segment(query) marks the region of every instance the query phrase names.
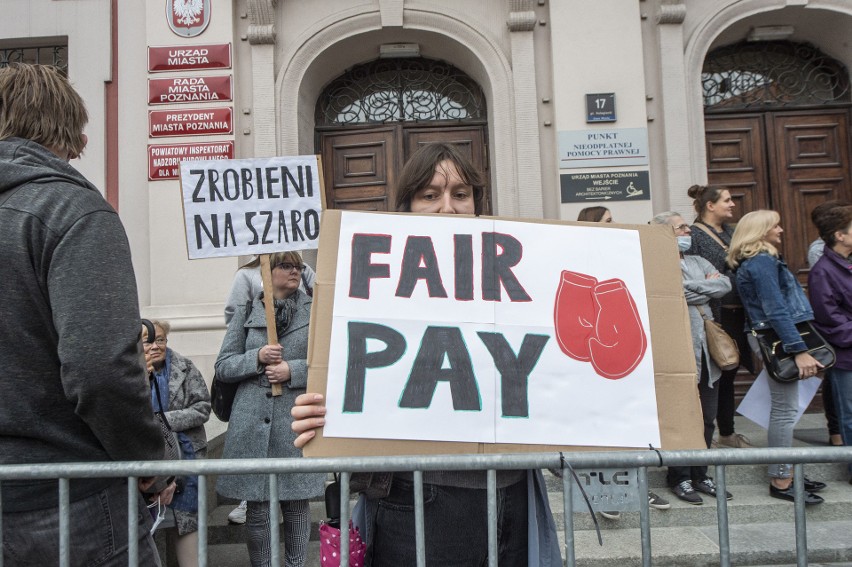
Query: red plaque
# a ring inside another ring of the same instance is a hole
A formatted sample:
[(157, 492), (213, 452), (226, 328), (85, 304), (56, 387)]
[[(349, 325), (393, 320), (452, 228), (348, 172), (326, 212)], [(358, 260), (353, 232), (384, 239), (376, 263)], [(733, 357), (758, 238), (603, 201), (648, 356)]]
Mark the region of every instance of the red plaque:
[(160, 137), (231, 134), (233, 131), (232, 110), (229, 106), (224, 108), (200, 108), (173, 110), (159, 110), (149, 111), (149, 136), (156, 138)]
[(234, 141), (215, 142), (184, 144), (148, 145), (149, 172), (148, 176), (149, 180), (155, 180), (178, 179), (180, 175), (180, 161), (187, 161), (234, 159)]
[(188, 76), (148, 79), (149, 104), (154, 105), (163, 104), (186, 103), (221, 102), (233, 100), (231, 75), (218, 75), (216, 76)]
[(156, 72), (187, 70), (214, 69), (226, 69), (231, 67), (231, 43), (225, 44), (191, 45), (152, 47), (148, 47), (148, 72)]

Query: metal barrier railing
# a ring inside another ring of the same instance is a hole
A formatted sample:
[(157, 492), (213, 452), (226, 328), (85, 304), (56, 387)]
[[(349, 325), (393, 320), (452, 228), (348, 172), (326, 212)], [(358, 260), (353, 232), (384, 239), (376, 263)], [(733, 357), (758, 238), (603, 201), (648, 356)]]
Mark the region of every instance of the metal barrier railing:
[[(726, 465), (789, 463), (794, 464), (794, 489), (797, 496), (794, 506), (797, 566), (807, 566), (807, 547), (803, 464), (808, 463), (852, 462), (852, 447), (797, 448), (728, 449), (669, 451), (641, 451), (419, 456), (280, 459), (202, 460), (139, 462), (74, 463), (0, 466), (0, 481), (16, 479), (58, 479), (61, 566), (69, 566), (72, 544), (69, 540), (69, 478), (109, 478), (128, 477), (128, 508), (129, 566), (138, 566), (138, 520), (134, 510), (138, 499), (137, 479), (141, 477), (179, 475), (199, 475), (198, 541), (200, 567), (207, 567), (207, 540), (208, 522), (207, 475), (269, 474), (270, 487), (270, 517), (274, 517), (278, 499), (276, 475), (284, 473), (341, 472), (341, 526), (349, 526), (350, 511), (349, 476), (355, 472), (387, 471), (392, 472), (414, 471), (416, 552), (418, 567), (425, 567), (425, 544), (423, 518), (423, 471), (450, 470), (487, 470), (489, 567), (497, 567), (497, 549), (496, 470), (559, 469), (566, 463), (576, 469), (621, 467), (638, 469), (638, 494), (647, 493), (647, 467), (714, 465), (718, 492), (724, 495), (726, 488)], [(576, 564), (573, 528), (572, 478), (570, 474), (562, 474), (566, 564), (572, 567)], [(726, 498), (718, 498), (717, 517), (719, 536), (720, 566), (730, 566), (730, 541)], [(640, 498), (640, 526), (643, 566), (651, 566), (651, 536), (648, 499)], [(341, 567), (348, 567), (349, 537), (341, 537)], [(273, 521), (271, 525), (271, 541), (279, 542), (278, 523)], [(279, 564), (279, 545), (272, 545), (272, 564)], [(2, 501), (0, 501), (0, 549), (2, 545)]]

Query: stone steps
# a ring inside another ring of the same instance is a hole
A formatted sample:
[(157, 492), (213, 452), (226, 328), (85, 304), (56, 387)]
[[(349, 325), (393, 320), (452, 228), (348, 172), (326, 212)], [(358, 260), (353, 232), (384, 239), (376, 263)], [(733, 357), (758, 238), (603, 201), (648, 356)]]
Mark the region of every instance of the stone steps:
[[(796, 564), (793, 503), (769, 497), (765, 465), (734, 465), (726, 468), (727, 489), (735, 496), (728, 504), (729, 532), (732, 564), (782, 567)], [(697, 506), (678, 500), (667, 487), (664, 468), (648, 468), (649, 487), (672, 504), (669, 510), (650, 510), (652, 562), (654, 566), (690, 566), (719, 565), (719, 551), (716, 500), (705, 495), (703, 505)], [(829, 487), (819, 494), (826, 500), (824, 504), (806, 508), (809, 565), (852, 565), (852, 491), (845, 463), (807, 464), (806, 473), (809, 477), (827, 482)], [(578, 510), (573, 516), (577, 565), (595, 567), (627, 567), (642, 564), (638, 512), (623, 512), (620, 520), (612, 521), (597, 515), (604, 545), (599, 547), (591, 514)], [(217, 567), (248, 565), (244, 526), (227, 525), (227, 515), (235, 505), (228, 503), (216, 507), (210, 515), (208, 564)], [(807, 413), (797, 429), (795, 445), (825, 445), (824, 417)], [(564, 514), (562, 506), (562, 481), (545, 471), (550, 502), (559, 533), (560, 543), (564, 542)], [(308, 567), (319, 567), (318, 524), (325, 517), (324, 503), (317, 501), (312, 503), (312, 530)], [(747, 434), (757, 446), (765, 446), (765, 432), (738, 418), (737, 430)]]

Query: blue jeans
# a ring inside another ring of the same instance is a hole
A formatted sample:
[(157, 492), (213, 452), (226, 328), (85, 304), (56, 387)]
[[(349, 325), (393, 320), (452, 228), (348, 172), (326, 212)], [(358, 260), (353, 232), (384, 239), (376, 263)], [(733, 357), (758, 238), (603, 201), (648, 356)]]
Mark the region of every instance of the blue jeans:
[[(96, 494), (70, 503), (69, 556), (71, 566), (98, 566), (123, 567), (128, 565), (128, 542), (127, 487), (126, 482), (115, 482)], [(3, 556), (5, 565), (20, 567), (38, 567), (59, 564), (59, 509), (55, 508), (3, 514)], [(151, 516), (140, 497), (136, 509), (138, 521), (138, 554), (140, 566), (161, 566), (157, 550), (149, 531), (152, 525)]]
[[(767, 377), (771, 399), (770, 417), (768, 431), (768, 447), (780, 447), (785, 448), (792, 447), (794, 426), (798, 410), (798, 380), (784, 384)], [(788, 478), (792, 476), (790, 464), (773, 464), (768, 467), (768, 475), (773, 478)]]
[[(836, 368), (836, 367), (827, 370), (826, 375), (831, 384), (840, 430), (844, 445), (852, 445), (852, 370)], [(852, 474), (852, 462), (848, 466), (849, 473)]]
[[(487, 515), (487, 490), (424, 484), (424, 518), (426, 565), (430, 567), (475, 567), (487, 565), (488, 556)], [(395, 478), (388, 496), (378, 501), (375, 530), (368, 555), (372, 558), (371, 567), (394, 567), (416, 565), (413, 482)], [(525, 567), (528, 563), (528, 503), (527, 480), (497, 490), (498, 563), (502, 567)]]

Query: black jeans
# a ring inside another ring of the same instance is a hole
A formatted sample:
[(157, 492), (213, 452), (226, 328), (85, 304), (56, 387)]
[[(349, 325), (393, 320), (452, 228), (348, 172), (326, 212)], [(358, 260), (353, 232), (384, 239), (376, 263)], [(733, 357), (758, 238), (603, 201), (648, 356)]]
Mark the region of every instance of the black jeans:
[[(702, 355), (701, 377), (699, 383), (699, 394), (704, 426), (704, 435), (706, 447), (709, 448), (711, 444), (715, 427), (713, 422), (716, 418), (720, 392), (719, 386), (721, 379), (711, 388), (708, 383), (709, 375), (705, 358)], [(694, 484), (707, 478), (707, 466), (672, 466), (668, 468), (667, 478), (669, 486), (673, 487), (685, 480), (692, 480)]]
[[(432, 567), (475, 567), (487, 565), (488, 556), (487, 541), (487, 490), (451, 487), (424, 483), (424, 520), (426, 565)], [(378, 502), (375, 530), (369, 554), (371, 567), (395, 567), (416, 565), (413, 482), (394, 478), (390, 494)], [(501, 567), (525, 567), (528, 563), (528, 521), (527, 510), (528, 502), (526, 477), (521, 481), (497, 491), (498, 560)]]

